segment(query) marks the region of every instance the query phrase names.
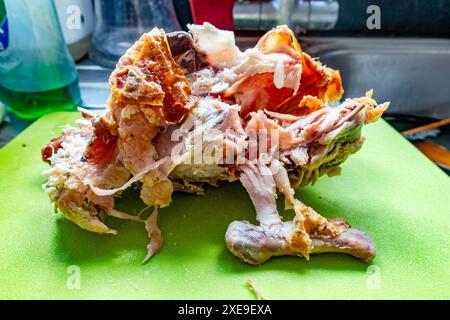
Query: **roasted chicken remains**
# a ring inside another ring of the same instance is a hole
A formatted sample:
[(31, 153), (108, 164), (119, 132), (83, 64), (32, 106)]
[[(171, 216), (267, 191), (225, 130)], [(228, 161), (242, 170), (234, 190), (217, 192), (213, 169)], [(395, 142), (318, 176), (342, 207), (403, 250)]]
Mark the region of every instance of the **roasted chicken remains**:
[[(339, 72), (323, 65), (303, 52), (293, 33), (285, 26), (279, 26), (263, 36), (255, 47), (242, 52), (235, 44), (234, 34), (206, 23), (202, 25), (189, 25), (190, 33), (180, 32), (166, 34), (163, 30), (156, 28), (145, 34), (121, 57), (110, 77), (111, 93), (105, 113), (95, 114), (82, 109), (78, 127), (65, 126), (62, 136), (52, 140), (42, 151), (43, 160), (52, 166), (43, 173), (49, 178), (43, 187), (61, 213), (82, 228), (93, 232), (116, 234), (103, 222), (106, 215), (145, 223), (150, 239), (146, 260), (161, 248), (163, 237), (157, 225), (157, 209), (170, 205), (174, 191), (202, 194), (206, 185), (218, 186), (221, 181), (240, 181), (254, 204), (258, 226), (246, 221), (231, 221), (225, 236), (226, 245), (232, 253), (247, 263), (257, 265), (274, 256), (287, 255), (309, 258), (310, 254), (330, 252), (346, 253), (369, 262), (375, 255), (373, 243), (364, 232), (353, 228), (342, 218), (326, 219), (295, 197), (295, 190), (316, 181), (322, 174), (335, 175), (340, 173), (339, 165), (360, 148), (364, 140), (361, 134), (362, 126), (377, 120), (388, 107), (387, 103), (377, 105), (370, 90), (365, 96), (346, 100), (336, 107), (326, 104), (340, 100), (343, 90)], [(139, 185), (141, 201), (155, 209), (145, 222), (138, 216), (115, 209), (115, 197), (131, 185)], [(294, 221), (282, 221), (275, 202), (278, 195), (284, 196), (286, 209), (294, 209)]]

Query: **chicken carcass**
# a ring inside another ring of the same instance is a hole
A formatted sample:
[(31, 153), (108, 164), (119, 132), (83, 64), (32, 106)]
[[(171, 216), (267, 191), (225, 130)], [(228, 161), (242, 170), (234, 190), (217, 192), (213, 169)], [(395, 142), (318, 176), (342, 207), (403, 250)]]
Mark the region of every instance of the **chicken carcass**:
[[(158, 27), (143, 35), (120, 59), (110, 78), (111, 93), (106, 111), (98, 115), (82, 110), (83, 120), (78, 121), (78, 128), (67, 126), (63, 135), (52, 140), (42, 151), (42, 158), (52, 166), (43, 173), (49, 178), (44, 187), (59, 211), (82, 228), (96, 233), (117, 233), (104, 224), (103, 217), (107, 215), (145, 223), (150, 239), (146, 259), (155, 254), (162, 245), (163, 237), (157, 225), (157, 208), (171, 204), (173, 192), (178, 191), (202, 194), (206, 185), (218, 186), (222, 182), (240, 181), (254, 204), (258, 226), (246, 221), (231, 222), (225, 235), (226, 245), (232, 253), (249, 264), (260, 264), (274, 256), (290, 255), (308, 258), (311, 253), (342, 252), (369, 262), (375, 255), (374, 245), (365, 233), (352, 227), (342, 218), (327, 219), (295, 197), (295, 190), (316, 181), (322, 174), (335, 175), (340, 173), (339, 165), (361, 148), (364, 139), (361, 135), (361, 126), (378, 120), (389, 104), (377, 104), (369, 91), (365, 96), (346, 100), (337, 107), (330, 107), (325, 103), (338, 101), (343, 93), (339, 72), (325, 66), (302, 51), (293, 33), (285, 26), (279, 26), (262, 37), (255, 47), (242, 52), (235, 44), (234, 34), (206, 24), (189, 26), (190, 31), (167, 34)], [(140, 186), (141, 198), (146, 205), (155, 207), (154, 212), (147, 220), (114, 209), (114, 197), (135, 183)], [(294, 221), (282, 221), (275, 201), (278, 195), (284, 196), (286, 209), (295, 210)]]

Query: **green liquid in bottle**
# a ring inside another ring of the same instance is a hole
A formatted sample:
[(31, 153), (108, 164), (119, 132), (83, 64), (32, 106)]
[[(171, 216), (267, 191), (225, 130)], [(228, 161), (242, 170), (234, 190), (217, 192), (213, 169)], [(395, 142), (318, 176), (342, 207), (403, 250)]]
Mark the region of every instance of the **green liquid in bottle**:
[(67, 49), (59, 23), (53, 0), (32, 1), (0, 0), (0, 3), (5, 4), (8, 27), (8, 47), (0, 52), (0, 101), (4, 103), (10, 112), (21, 118), (28, 119), (36, 119), (49, 112), (74, 110), (81, 102), (77, 76), (75, 65)]
[(8, 108), (9, 111), (22, 118), (27, 119), (36, 119), (50, 112), (63, 111), (74, 111), (79, 104), (81, 100), (79, 95), (78, 82), (76, 78), (71, 84), (57, 88), (52, 90), (36, 92), (27, 92), (10, 90), (0, 85), (0, 95), (1, 99)]

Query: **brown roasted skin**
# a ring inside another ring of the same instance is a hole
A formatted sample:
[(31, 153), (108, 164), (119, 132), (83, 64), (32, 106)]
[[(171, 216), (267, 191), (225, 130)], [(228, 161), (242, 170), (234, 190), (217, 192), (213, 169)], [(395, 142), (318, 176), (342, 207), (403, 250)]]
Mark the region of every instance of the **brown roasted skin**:
[(121, 57), (115, 69), (110, 78), (110, 86), (115, 99), (114, 103), (119, 103), (130, 104), (137, 103), (151, 107), (162, 107), (164, 118), (169, 123), (179, 123), (190, 110), (195, 100), (192, 96), (189, 84), (182, 70), (174, 60), (172, 56), (166, 35), (163, 30), (155, 28), (152, 32), (143, 34), (133, 47), (128, 50), (125, 55)]
[(331, 102), (338, 101), (342, 96), (344, 91), (339, 71), (326, 67), (303, 52), (292, 31), (287, 26), (280, 26), (265, 34), (258, 42), (256, 46), (263, 54), (283, 53), (288, 55), (302, 65), (300, 86), (297, 92), (290, 88), (285, 87), (281, 88), (277, 88), (274, 83), (274, 73), (258, 73), (243, 79), (233, 86), (233, 90), (226, 90), (222, 97), (225, 101), (236, 102), (241, 105), (241, 109), (240, 113), (241, 117), (246, 118), (250, 112), (262, 109), (288, 114), (297, 115), (303, 115), (311, 110), (305, 109), (301, 104), (302, 99), (307, 96), (312, 96), (324, 102)]
[(302, 52), (302, 68), (301, 85), (298, 92), (285, 100), (277, 106), (277, 112), (298, 115), (303, 115), (304, 109), (301, 108), (301, 101), (306, 96), (312, 96), (325, 102), (331, 102), (338, 101), (342, 96), (344, 91), (339, 71), (324, 66), (319, 62), (314, 60), (306, 53)]
[[(342, 96), (344, 92), (340, 75), (338, 70), (335, 70), (322, 65), (319, 61), (313, 59), (307, 54), (303, 52), (292, 30), (285, 26), (280, 26), (265, 34), (257, 43), (257, 47), (265, 54), (274, 53), (285, 53), (296, 59), (301, 60), (302, 66), (301, 84), (299, 92), (284, 103), (297, 106), (304, 96), (310, 95), (318, 98), (326, 102), (338, 101)], [(291, 112), (282, 110), (285, 113), (296, 112), (295, 108)], [(288, 102), (294, 98), (295, 103)]]
[(49, 158), (55, 153), (62, 147), (62, 143), (64, 140), (64, 136), (58, 136), (60, 137), (53, 138), (45, 147), (41, 149), (41, 156), (43, 161), (49, 163), (50, 163)]
[(83, 156), (82, 161), (86, 161), (92, 164), (103, 166), (109, 163), (113, 158), (115, 154), (116, 145), (117, 141), (117, 135), (113, 135), (107, 127), (100, 121), (94, 124), (94, 134), (92, 138), (87, 146)]

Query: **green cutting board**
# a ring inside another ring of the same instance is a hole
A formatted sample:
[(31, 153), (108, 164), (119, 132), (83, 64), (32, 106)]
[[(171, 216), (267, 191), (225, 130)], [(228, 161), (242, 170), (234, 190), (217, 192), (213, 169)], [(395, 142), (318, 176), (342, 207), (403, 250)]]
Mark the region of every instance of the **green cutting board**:
[[(293, 257), (275, 258), (258, 267), (248, 265), (240, 261), (227, 250), (224, 241), (225, 230), (231, 221), (246, 219), (254, 221), (254, 211), (248, 196), (239, 183), (225, 184), (221, 187), (208, 189), (205, 196), (176, 194), (170, 207), (160, 210), (159, 224), (165, 237), (164, 247), (145, 264), (141, 263), (146, 251), (147, 237), (142, 224), (111, 219), (107, 223), (119, 231), (118, 235), (97, 235), (83, 230), (53, 211), (53, 207), (40, 185), (46, 180), (40, 173), (48, 166), (40, 160), (40, 148), (60, 132), (60, 126), (75, 121), (77, 113), (55, 113), (41, 118), (0, 151), (0, 298), (39, 299), (100, 298), (221, 299), (255, 298), (245, 284), (250, 278), (268, 299), (322, 299), (326, 298), (363, 299), (450, 298), (449, 247), (450, 179), (385, 122), (380, 121), (363, 129), (367, 139), (361, 151), (347, 160), (339, 177), (323, 177), (314, 185), (298, 191), (297, 196), (327, 217), (342, 216), (356, 227), (366, 231), (375, 242), (378, 256), (369, 265), (347, 255), (329, 254), (312, 256), (310, 261)], [(128, 200), (120, 204), (131, 212), (142, 209), (135, 192), (130, 192)]]

